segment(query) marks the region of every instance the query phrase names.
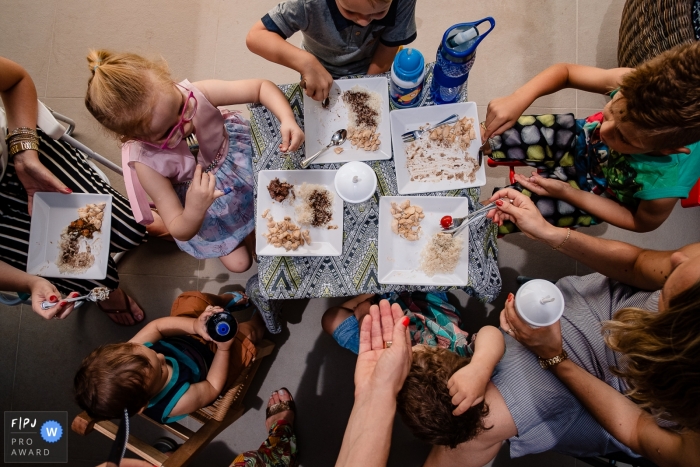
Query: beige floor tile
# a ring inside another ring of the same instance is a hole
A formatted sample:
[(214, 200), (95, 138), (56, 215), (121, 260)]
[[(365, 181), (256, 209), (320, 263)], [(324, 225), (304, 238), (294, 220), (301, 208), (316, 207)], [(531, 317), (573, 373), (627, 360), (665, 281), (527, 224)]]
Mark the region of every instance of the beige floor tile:
[(214, 73), (219, 0), (185, 0), (144, 2), (137, 0), (127, 0), (116, 2), (108, 0), (96, 0), (85, 4), (75, 1), (61, 2), (57, 11), (54, 42), (51, 57), (51, 67), (47, 97), (83, 97), (90, 72), (85, 58), (90, 48), (107, 48), (116, 51), (135, 52), (151, 58), (162, 57), (167, 60), (175, 80), (187, 78), (192, 81), (212, 77)]
[(579, 107), (575, 113), (575, 117), (578, 119), (587, 117), (602, 111), (605, 104), (605, 102), (601, 102), (601, 106), (599, 107), (587, 108), (583, 108)]
[(146, 313), (148, 321), (165, 316), (169, 316), (171, 307), (173, 302), (177, 296), (186, 291), (197, 290), (197, 279), (194, 277), (176, 277), (152, 275), (142, 275), (120, 274), (120, 287), (124, 289), (140, 306)]
[[(219, 23), (216, 53), (216, 69), (214, 78), (231, 80), (253, 78), (265, 78), (279, 84), (299, 82), (299, 73), (293, 70), (268, 61), (248, 50), (245, 44), (245, 38), (250, 28), (279, 2), (275, 0), (261, 0), (256, 2), (249, 2), (243, 7), (240, 2), (222, 1), (219, 16)], [(298, 47), (301, 42), (301, 34), (297, 33), (287, 41)]]
[(35, 83), (39, 97), (43, 97), (46, 93), (47, 81), (47, 74), (49, 70), (49, 58), (53, 41), (54, 23), (58, 0), (4, 0), (0, 5), (0, 31), (2, 31), (2, 40), (0, 40), (0, 55), (16, 62), (23, 66), (29, 73)]
[[(253, 264), (248, 271), (239, 274), (228, 271), (218, 258), (211, 258), (201, 261), (200, 268), (197, 275), (201, 280), (205, 279), (223, 283), (241, 283), (245, 284), (248, 278), (257, 273), (257, 263), (253, 262)], [(200, 283), (200, 288), (205, 286), (201, 283)]]
[(147, 243), (127, 253), (118, 264), (120, 274), (167, 276), (182, 277), (196, 277), (200, 266), (200, 260), (180, 250), (174, 242), (157, 239), (150, 239)]
[[(483, 105), (493, 98), (508, 95), (551, 64), (564, 61), (574, 61), (576, 48), (575, 37), (571, 32), (575, 25), (576, 15), (575, 2), (565, 2), (554, 0), (541, 0), (529, 2), (515, 2), (504, 0), (485, 2), (472, 0), (459, 3), (464, 12), (459, 18), (472, 21), (491, 15), (497, 22), (493, 32), (483, 40), (478, 49), (475, 63), (469, 78), (470, 99)], [(423, 20), (425, 29), (432, 32), (419, 37), (415, 44), (426, 44), (418, 46), (429, 59), (433, 59), (439, 40), (446, 29), (457, 22), (454, 17), (444, 13), (454, 9), (454, 2), (418, 2), (417, 17)], [(575, 103), (574, 91), (563, 91), (537, 100), (536, 105), (554, 107), (573, 107)], [(548, 29), (546, 33), (540, 32), (545, 24)]]
[[(617, 67), (617, 47), (619, 26), (624, 0), (578, 0), (578, 30), (577, 63), (592, 66), (608, 69)], [(577, 91), (577, 107), (601, 107), (608, 101), (604, 96), (593, 93)]]

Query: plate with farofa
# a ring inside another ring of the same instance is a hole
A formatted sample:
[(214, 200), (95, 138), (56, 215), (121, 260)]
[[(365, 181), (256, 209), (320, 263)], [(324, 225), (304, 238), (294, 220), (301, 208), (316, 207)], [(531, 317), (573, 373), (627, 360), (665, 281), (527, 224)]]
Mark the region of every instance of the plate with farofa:
[(338, 256), (342, 254), (343, 232), (343, 200), (335, 193), (334, 180), (337, 170), (264, 170), (258, 173), (258, 185), (256, 213), (256, 254), (262, 256)]
[(328, 108), (324, 108), (321, 102), (315, 101), (304, 94), (304, 110), (305, 152), (307, 158), (326, 146), (331, 141), (331, 137), (337, 130), (344, 129), (348, 131), (347, 141), (340, 146), (330, 148), (315, 160), (313, 164), (319, 164), (390, 159), (392, 155), (388, 82), (384, 77), (345, 79), (334, 81), (330, 91)]
[[(476, 103), (472, 102), (394, 110), (391, 114), (391, 129), (398, 189), (399, 194), (410, 194), (452, 190), (481, 186), (486, 184), (485, 166), (478, 166), (478, 154), (481, 143), (481, 137)], [(426, 128), (443, 120), (453, 114), (457, 114), (460, 120), (454, 124), (444, 126), (424, 135), (414, 142), (404, 143), (400, 135), (410, 131)]]
[(33, 212), (31, 220), (27, 266), (26, 271), (31, 274), (47, 277), (87, 279), (100, 280), (106, 278), (108, 265), (111, 227), (112, 196), (103, 194), (70, 194), (39, 192), (34, 195)]
[(468, 282), (468, 243), (469, 233), (468, 228), (455, 238), (441, 234), (440, 218), (447, 215), (458, 217), (467, 216), (469, 209), (468, 199), (463, 197), (398, 196), (380, 198), (379, 211), (378, 277), (381, 284), (389, 284), (443, 286), (466, 286)]

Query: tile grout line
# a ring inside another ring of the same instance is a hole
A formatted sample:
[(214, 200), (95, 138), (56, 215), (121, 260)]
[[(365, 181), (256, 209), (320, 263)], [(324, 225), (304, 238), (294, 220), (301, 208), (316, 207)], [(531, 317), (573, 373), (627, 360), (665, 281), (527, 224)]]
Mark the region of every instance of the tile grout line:
[(20, 304), (20, 316), (17, 331), (17, 343), (15, 355), (15, 361), (12, 380), (12, 385), (10, 397), (10, 410), (14, 409), (13, 408), (14, 396), (14, 392), (17, 372), (18, 368), (18, 358), (20, 341), (21, 333), (20, 334), (21, 328), (21, 324), (24, 304)]
[(46, 100), (48, 92), (49, 79), (50, 63), (54, 44), (55, 40), (55, 29), (57, 18), (58, 2), (56, 2), (54, 10), (54, 18), (52, 23), (51, 40), (48, 53), (47, 67), (45, 88), (43, 96)]

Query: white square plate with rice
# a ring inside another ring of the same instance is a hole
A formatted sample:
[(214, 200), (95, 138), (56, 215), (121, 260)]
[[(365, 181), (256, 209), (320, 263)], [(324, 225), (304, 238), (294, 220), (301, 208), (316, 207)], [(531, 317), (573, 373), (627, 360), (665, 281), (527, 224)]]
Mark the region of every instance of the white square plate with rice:
[[(450, 104), (396, 110), (391, 113), (391, 130), (398, 189), (399, 194), (410, 194), (452, 190), (482, 186), (486, 184), (486, 177), (484, 164), (477, 168), (478, 154), (481, 143), (477, 106), (473, 101), (464, 103)], [(473, 119), (475, 137), (466, 151), (458, 147), (443, 148), (431, 142), (429, 135), (424, 135), (417, 144), (425, 145), (425, 160), (418, 163), (419, 155), (411, 157), (412, 168), (417, 172), (409, 170), (408, 161), (411, 143), (404, 143), (400, 136), (408, 131), (417, 130), (427, 125), (434, 125), (453, 114)], [(431, 174), (427, 179), (419, 180), (415, 176), (422, 168)], [(445, 161), (445, 176), (436, 177), (432, 175), (441, 171), (440, 161)], [(450, 159), (456, 160), (459, 167), (455, 168)], [(451, 180), (446, 178), (452, 176)]]
[[(337, 194), (334, 187), (334, 180), (337, 170), (264, 170), (258, 173), (258, 186), (256, 220), (256, 253), (261, 256), (338, 256), (342, 254), (343, 238), (343, 201)], [(303, 183), (318, 185), (324, 186), (333, 197), (331, 205), (332, 217), (328, 223), (320, 227), (304, 226), (297, 221), (297, 212), (296, 207), (302, 203), (298, 191)], [(269, 232), (268, 222), (271, 217), (276, 222), (282, 222), (285, 216), (290, 217), (292, 222), (303, 230), (308, 229), (311, 242), (300, 246), (295, 249), (286, 250), (283, 246), (277, 247), (270, 243), (264, 234)], [(271, 197), (267, 187), (275, 178), (294, 186), (296, 199), (290, 194), (283, 202), (278, 202)], [(328, 226), (337, 226), (337, 229), (328, 229)], [(261, 217), (268, 210), (266, 218)]]
[(388, 80), (383, 77), (347, 79), (334, 81), (330, 91), (329, 98), (330, 102), (328, 108), (323, 109), (321, 102), (315, 101), (304, 93), (304, 129), (306, 138), (305, 149), (306, 158), (312, 155), (330, 143), (331, 137), (337, 130), (348, 129), (348, 108), (342, 97), (342, 93), (349, 90), (355, 86), (378, 93), (381, 98), (379, 105), (380, 117), (376, 131), (379, 135), (380, 145), (376, 151), (366, 151), (357, 147), (353, 148), (349, 139), (340, 147), (344, 150), (338, 155), (332, 147), (314, 161), (314, 164), (337, 163), (355, 161), (384, 160), (392, 158), (390, 123), (390, 112), (388, 90)]
[[(385, 284), (451, 286), (466, 286), (468, 282), (468, 250), (469, 230), (465, 229), (458, 237), (462, 242), (463, 247), (459, 255), (455, 270), (450, 273), (439, 273), (429, 276), (421, 268), (421, 253), (436, 233), (441, 232), (440, 219), (446, 215), (457, 217), (467, 216), (469, 210), (468, 199), (463, 197), (396, 196), (396, 197), (380, 197), (379, 210), (378, 278), (380, 283)], [(411, 206), (420, 206), (425, 216), (420, 223), (422, 233), (417, 241), (408, 241), (393, 232), (391, 224), (393, 217), (391, 211), (391, 202), (399, 204), (408, 199)], [(434, 265), (437, 258), (432, 258)]]
[[(82, 194), (78, 193), (68, 194), (41, 192), (34, 195), (26, 273), (47, 277), (87, 279), (100, 280), (106, 278), (109, 256), (111, 221), (112, 196), (103, 194)], [(88, 204), (98, 204), (106, 203), (103, 213), (103, 219), (100, 231), (94, 232), (92, 239), (79, 239), (80, 251), (86, 251), (87, 246), (90, 246), (91, 253), (94, 257), (94, 263), (88, 268), (81, 272), (61, 272), (57, 263), (60, 251), (61, 237), (62, 233), (71, 223), (79, 218), (78, 209), (84, 207)]]

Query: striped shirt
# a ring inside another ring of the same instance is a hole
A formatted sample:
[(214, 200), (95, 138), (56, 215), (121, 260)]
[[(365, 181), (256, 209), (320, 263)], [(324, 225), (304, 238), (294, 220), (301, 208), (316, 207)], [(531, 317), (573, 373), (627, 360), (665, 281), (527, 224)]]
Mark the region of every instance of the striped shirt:
[[(600, 426), (564, 385), (551, 372), (541, 369), (536, 356), (507, 334), (504, 334), (507, 349), (504, 357), (495, 370), (492, 380), (503, 396), (518, 430), (518, 435), (510, 439), (511, 458), (551, 450), (575, 456), (593, 456), (618, 451), (637, 456)], [(618, 366), (621, 354), (614, 352), (606, 346), (601, 333), (601, 322), (612, 319), (615, 312), (625, 307), (637, 307), (657, 312), (659, 292), (640, 291), (598, 274), (593, 274), (583, 277), (572, 276), (561, 279), (557, 284), (565, 299), (565, 310), (561, 322), (564, 347), (571, 360), (621, 393), (627, 390), (624, 381), (612, 373), (610, 368)]]

